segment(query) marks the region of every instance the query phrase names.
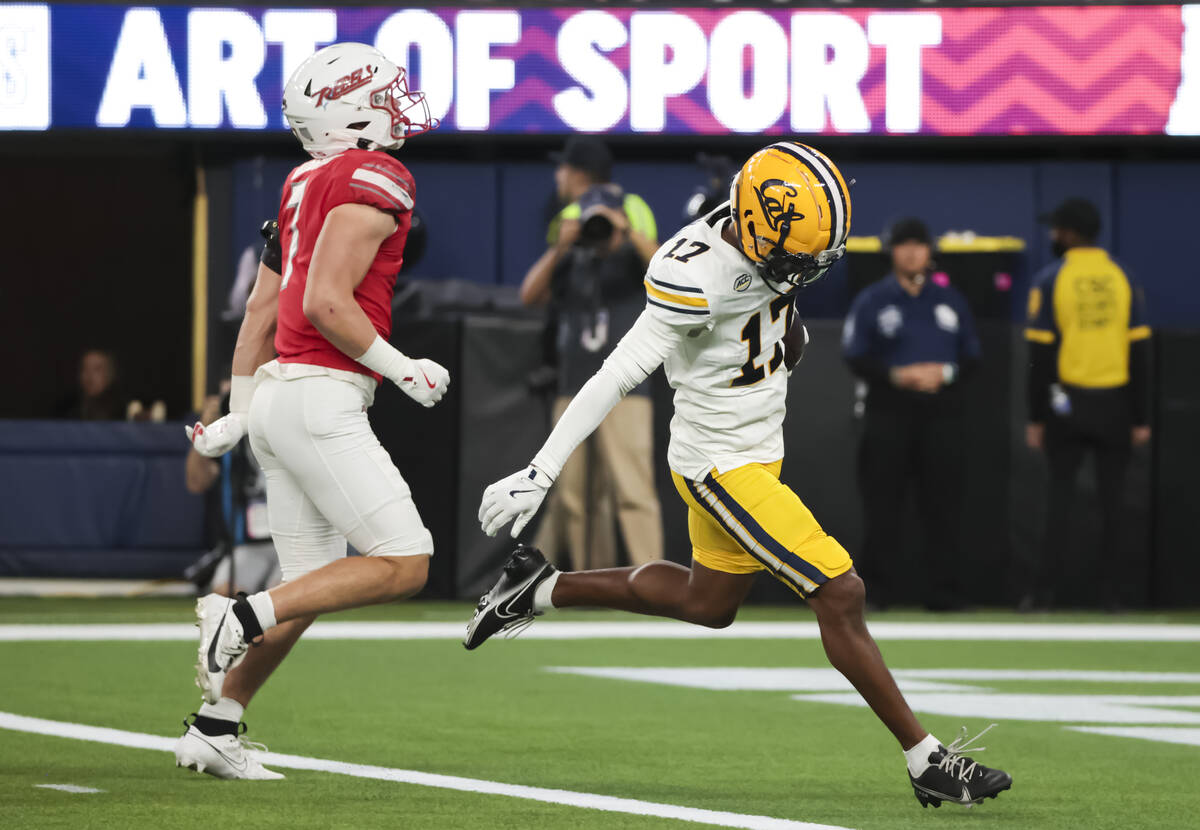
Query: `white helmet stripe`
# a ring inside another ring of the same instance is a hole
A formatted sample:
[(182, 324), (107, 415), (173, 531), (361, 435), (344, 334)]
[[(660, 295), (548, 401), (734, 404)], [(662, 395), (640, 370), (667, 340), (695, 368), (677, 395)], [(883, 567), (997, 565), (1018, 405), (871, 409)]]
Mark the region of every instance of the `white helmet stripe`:
[(837, 177), (832, 171), (828, 162), (804, 146), (791, 142), (778, 142), (770, 146), (782, 150), (804, 162), (815, 171), (824, 184), (833, 212), (830, 241), (828, 247), (832, 249), (844, 244), (848, 231), (846, 196)]

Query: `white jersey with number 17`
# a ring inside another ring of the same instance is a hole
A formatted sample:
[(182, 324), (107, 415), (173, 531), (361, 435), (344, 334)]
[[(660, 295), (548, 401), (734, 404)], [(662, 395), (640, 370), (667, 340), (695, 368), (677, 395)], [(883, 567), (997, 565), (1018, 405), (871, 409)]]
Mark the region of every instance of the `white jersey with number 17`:
[(661, 246), (650, 262), (646, 277), (647, 313), (687, 334), (664, 364), (667, 378), (675, 393), (668, 461), (672, 470), (688, 479), (699, 480), (714, 468), (720, 473), (751, 463), (770, 463), (783, 458), (782, 425), (786, 410), (787, 376), (782, 342), (794, 315), (794, 294), (781, 295), (755, 273), (753, 263), (721, 237), (724, 227), (732, 221), (727, 203), (705, 217), (690, 224)]

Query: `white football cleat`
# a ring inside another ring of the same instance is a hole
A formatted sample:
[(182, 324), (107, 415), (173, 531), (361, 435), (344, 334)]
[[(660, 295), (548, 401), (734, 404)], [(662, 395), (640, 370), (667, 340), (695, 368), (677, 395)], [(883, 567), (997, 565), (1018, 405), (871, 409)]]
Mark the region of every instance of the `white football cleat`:
[(210, 594), (197, 600), (196, 609), (197, 623), (200, 633), (196, 671), (196, 682), (208, 703), (216, 704), (222, 696), (223, 683), (227, 673), (244, 659), (248, 646), (243, 637), (243, 627), (233, 610), (234, 600), (217, 594)]
[(176, 765), (223, 779), (266, 780), (276, 780), (286, 778), (283, 774), (272, 771), (262, 766), (252, 752), (266, 752), (266, 746), (247, 741), (244, 737), (230, 734), (215, 736), (206, 735), (198, 730), (195, 725), (189, 725), (187, 730), (175, 744)]

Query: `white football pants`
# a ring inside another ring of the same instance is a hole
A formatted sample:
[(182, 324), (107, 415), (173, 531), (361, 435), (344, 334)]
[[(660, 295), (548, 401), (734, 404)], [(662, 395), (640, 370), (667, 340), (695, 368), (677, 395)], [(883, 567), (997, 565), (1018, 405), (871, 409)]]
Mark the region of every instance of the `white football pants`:
[(410, 489), (368, 425), (367, 409), (373, 401), (375, 382), (369, 376), (301, 364), (282, 364), (272, 361), (258, 371), (258, 383), (249, 411), (249, 435), (254, 452), (266, 476), (269, 524), (284, 581), (293, 580), (346, 555), (347, 539), (361, 554), (379, 556), (430, 555), (434, 544), (412, 500)]

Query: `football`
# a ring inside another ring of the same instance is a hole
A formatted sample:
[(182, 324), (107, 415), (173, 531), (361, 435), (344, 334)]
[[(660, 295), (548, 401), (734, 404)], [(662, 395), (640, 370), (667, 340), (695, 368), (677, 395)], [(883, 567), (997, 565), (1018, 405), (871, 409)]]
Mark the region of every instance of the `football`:
[(791, 372), (803, 357), (809, 338), (807, 330), (800, 318), (796, 317), (783, 339), (785, 349), (784, 362), (787, 371)]

